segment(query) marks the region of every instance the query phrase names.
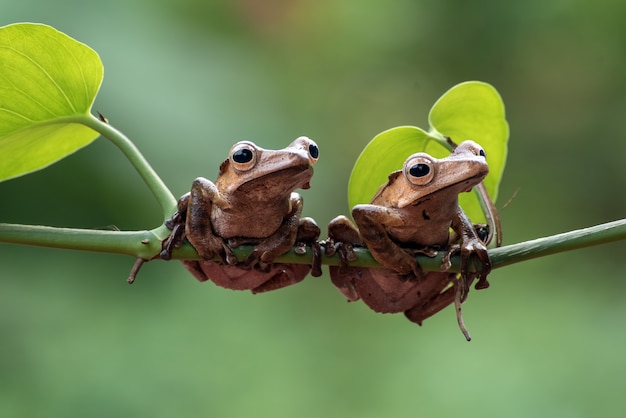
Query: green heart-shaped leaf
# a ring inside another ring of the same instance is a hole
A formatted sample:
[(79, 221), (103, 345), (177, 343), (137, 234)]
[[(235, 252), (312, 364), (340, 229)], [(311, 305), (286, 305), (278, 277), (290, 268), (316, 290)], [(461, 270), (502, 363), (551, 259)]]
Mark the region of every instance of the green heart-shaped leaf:
[(45, 167), (87, 145), (100, 135), (80, 122), (88, 116), (103, 78), (103, 66), (95, 51), (51, 27), (39, 24), (15, 24), (0, 28), (0, 156), (0, 181), (26, 174)]
[[(485, 149), (490, 170), (485, 182), (488, 191), (495, 201), (507, 154), (508, 126), (505, 118), (504, 105), (498, 93), (491, 85), (480, 82), (465, 82), (453, 87), (438, 100), (430, 111), (429, 120), (431, 126), (428, 132), (416, 127), (396, 127), (379, 134), (365, 147), (354, 166), (349, 182), (348, 193), (350, 207), (360, 203), (368, 203), (381, 185), (386, 183), (388, 175), (393, 171), (400, 170), (407, 157), (415, 152), (425, 152), (437, 158), (442, 158), (449, 154), (450, 147), (447, 143), (445, 137), (449, 137), (457, 144), (469, 138), (477, 142)], [(473, 222), (484, 222), (485, 218), (477, 197), (473, 194), (464, 194), (459, 197), (461, 206)]]
[[(486, 83), (478, 82), (465, 82), (454, 87), (444, 94), (435, 104), (428, 115), (432, 133), (439, 137), (451, 137), (457, 144), (470, 138), (480, 144), (486, 151), (490, 172), (484, 181), (486, 187), (494, 201), (496, 201), (498, 189), (505, 165), (507, 154), (507, 145), (509, 133), (509, 128), (505, 116), (505, 109), (501, 97), (494, 87)], [(475, 199), (472, 194), (459, 196), (463, 207), (463, 202), (469, 202), (469, 198)]]

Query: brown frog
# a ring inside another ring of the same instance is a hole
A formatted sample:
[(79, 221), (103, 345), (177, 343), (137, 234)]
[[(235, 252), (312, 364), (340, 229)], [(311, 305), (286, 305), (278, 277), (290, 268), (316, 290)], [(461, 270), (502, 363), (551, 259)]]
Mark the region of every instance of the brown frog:
[[(450, 254), (461, 252), (461, 276), (466, 287), (478, 274), (479, 280), (475, 288), (485, 288), (489, 285), (486, 279), (491, 267), (486, 247), (477, 235), (476, 230), (458, 204), (458, 194), (469, 191), (483, 180), (489, 171), (483, 148), (473, 141), (464, 141), (447, 158), (437, 159), (425, 153), (412, 154), (405, 162), (402, 170), (391, 173), (387, 183), (382, 185), (369, 204), (356, 205), (351, 212), (358, 229), (343, 215), (333, 219), (329, 225), (329, 238), (325, 243), (327, 253), (339, 252), (342, 259), (342, 267), (330, 267), (332, 283), (351, 301), (361, 299), (374, 311), (384, 313), (404, 312), (409, 319), (418, 323), (457, 299), (463, 301), (467, 294), (466, 288), (452, 286), (458, 282), (456, 273), (440, 272), (423, 273), (414, 255), (421, 253), (432, 256), (439, 251), (447, 252), (442, 270), (448, 270)], [(347, 262), (355, 259), (353, 246), (367, 246), (374, 258), (385, 268), (348, 268)], [(479, 273), (469, 273), (470, 261), (475, 257), (483, 265)]]
[[(309, 189), (314, 165), (318, 161), (319, 149), (315, 142), (306, 137), (299, 137), (282, 150), (269, 150), (261, 148), (248, 141), (239, 142), (231, 148), (228, 159), (221, 164), (218, 177), (215, 183), (201, 177), (195, 179), (190, 192), (179, 198), (178, 210), (166, 224), (173, 232), (165, 242), (160, 258), (169, 259), (172, 248), (180, 245), (185, 237), (197, 251), (202, 260), (183, 260), (185, 266), (200, 282), (209, 279), (219, 286), (236, 290), (250, 290), (255, 293), (278, 289), (298, 282), (304, 279), (311, 269), (310, 265), (272, 263), (277, 257), (287, 252), (298, 242), (297, 251), (304, 252), (305, 244), (316, 246), (320, 231), (314, 220), (310, 218), (300, 218), (303, 205), (302, 197), (293, 191), (298, 188)], [(231, 249), (245, 244), (254, 245), (254, 249), (242, 263), (238, 261)], [(313, 275), (322, 274), (317, 265)]]

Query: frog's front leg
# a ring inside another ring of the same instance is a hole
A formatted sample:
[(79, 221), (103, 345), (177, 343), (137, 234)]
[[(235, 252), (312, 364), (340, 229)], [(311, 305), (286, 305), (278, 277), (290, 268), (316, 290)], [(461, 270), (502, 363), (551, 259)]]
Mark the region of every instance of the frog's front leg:
[(363, 269), (353, 268), (349, 267), (349, 261), (353, 261), (357, 258), (354, 250), (354, 246), (362, 245), (362, 239), (356, 226), (346, 216), (340, 215), (330, 221), (328, 228), (328, 238), (323, 242), (325, 249), (325, 254), (331, 256), (337, 253), (340, 259), (340, 266), (330, 266), (329, 269), (331, 280), (334, 286), (351, 302), (359, 300), (360, 296), (355, 285), (356, 281), (362, 280)]
[(361, 204), (355, 206), (351, 212), (357, 224), (363, 240), (376, 260), (385, 267), (395, 271), (401, 275), (405, 276), (413, 274), (418, 279), (423, 279), (423, 273), (421, 268), (413, 255), (408, 253), (394, 242), (389, 235), (385, 227), (400, 227), (404, 225), (402, 217), (392, 208), (387, 208), (382, 206), (367, 204)]
[(467, 281), (469, 275), (469, 262), (473, 256), (476, 256), (481, 263), (482, 267), (478, 275), (479, 279), (475, 286), (476, 289), (483, 289), (489, 287), (489, 283), (487, 277), (491, 270), (491, 263), (487, 248), (479, 238), (474, 227), (460, 207), (459, 207), (452, 223), (452, 227), (460, 237), (461, 276), (463, 280)]
[(306, 245), (310, 246), (313, 254), (311, 270), (311, 275), (314, 277), (318, 277), (322, 275), (321, 264), (321, 247), (318, 240), (321, 232), (319, 227), (313, 218), (307, 217), (300, 219), (296, 239), (296, 247), (295, 252), (298, 254), (306, 254)]
[(257, 244), (253, 250), (244, 262), (244, 267), (252, 267), (256, 265), (262, 270), (267, 270), (276, 258), (290, 250), (295, 244), (300, 224), (300, 216), (302, 212), (303, 204), (302, 197), (297, 193), (292, 193), (290, 197), (290, 210), (284, 218), (282, 223), (278, 229), (271, 235)]
[(231, 249), (223, 239), (214, 233), (211, 221), (211, 213), (213, 205), (215, 205), (222, 209), (226, 209), (231, 206), (228, 201), (222, 197), (215, 184), (204, 178), (200, 177), (194, 180), (187, 204), (185, 234), (188, 240), (198, 253), (202, 259), (211, 260), (216, 255), (222, 260), (229, 264), (234, 264), (238, 261)]
[(328, 238), (324, 241), (325, 251), (325, 255), (331, 256), (338, 252), (340, 259), (340, 272), (346, 273), (348, 269), (348, 262), (356, 260), (357, 257), (353, 247), (358, 246), (363, 246), (363, 241), (357, 227), (345, 216), (339, 215), (330, 221), (328, 228)]

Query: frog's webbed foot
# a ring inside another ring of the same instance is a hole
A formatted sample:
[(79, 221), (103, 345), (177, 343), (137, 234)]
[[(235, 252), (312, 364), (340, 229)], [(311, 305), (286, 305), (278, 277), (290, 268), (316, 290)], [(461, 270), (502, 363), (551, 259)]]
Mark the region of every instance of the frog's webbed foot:
[(482, 266), (480, 270), (477, 274), (478, 276), (478, 281), (475, 286), (475, 290), (484, 289), (489, 287), (489, 282), (487, 281), (487, 277), (492, 268), (490, 259), (485, 245), (477, 239), (473, 240), (469, 240), (461, 245), (461, 275), (466, 281), (469, 276), (469, 268), (470, 260), (478, 258)]
[(244, 268), (248, 269), (253, 268), (263, 272), (268, 272), (273, 264), (275, 259), (280, 256), (289, 251), (295, 243), (296, 233), (292, 233), (288, 228), (281, 228), (275, 234), (257, 243), (252, 251), (240, 265)]
[(407, 279), (412, 278), (415, 280), (423, 280), (424, 274), (415, 257), (411, 250), (407, 250), (399, 246), (397, 242), (392, 239), (388, 232), (388, 227), (393, 227), (400, 228), (404, 226), (404, 220), (401, 214), (397, 211), (393, 209), (377, 205), (369, 204), (358, 204), (352, 210), (352, 214), (358, 226), (363, 239), (375, 259), (386, 268), (393, 270), (401, 276), (406, 276)]
[(229, 265), (234, 265), (238, 263), (238, 260), (233, 251), (229, 242), (219, 237), (210, 234), (202, 237), (195, 236), (188, 239), (199, 255), (202, 260), (215, 261), (215, 257), (219, 258), (219, 262)]
[(295, 246), (295, 252), (298, 254), (306, 254), (306, 246), (309, 245), (311, 247), (313, 255), (311, 267), (311, 275), (314, 277), (318, 277), (322, 275), (321, 264), (321, 246), (318, 240), (321, 232), (320, 229), (315, 220), (309, 217), (300, 218), (299, 222)]
[[(255, 267), (263, 271), (267, 271), (271, 266), (275, 259), (291, 250), (296, 242), (300, 228), (303, 228), (303, 236), (305, 239), (316, 234), (319, 236), (319, 229), (313, 220), (309, 218), (300, 219), (303, 204), (301, 196), (296, 193), (292, 193), (290, 200), (290, 211), (284, 218), (282, 223), (275, 232), (266, 238), (262, 239), (256, 244), (254, 249), (242, 264), (248, 268)], [(301, 245), (298, 251), (302, 251)]]
[(420, 282), (424, 280), (426, 276), (420, 265), (416, 259), (416, 254), (423, 254), (432, 257), (437, 254), (437, 250), (432, 253), (424, 249), (417, 250), (398, 247), (389, 254), (395, 262), (394, 264), (382, 263), (385, 267), (396, 272), (399, 279), (404, 282), (408, 281), (415, 282)]
[(164, 260), (170, 260), (172, 253), (173, 249), (181, 246), (185, 238), (184, 234), (185, 226), (183, 222), (178, 224), (172, 225), (172, 231), (170, 235), (162, 242), (162, 250), (160, 253), (160, 258)]
[(357, 257), (353, 244), (349, 242), (339, 241), (335, 241), (335, 239), (329, 237), (321, 243), (324, 247), (324, 254), (327, 256), (332, 256), (337, 253), (339, 257), (340, 267), (340, 273), (346, 273), (349, 268), (349, 262), (355, 261)]
[(449, 248), (444, 255), (442, 259), (442, 263), (440, 267), (440, 272), (444, 272), (449, 270), (451, 266), (451, 257), (456, 254), (460, 252), (460, 245), (458, 244), (454, 244), (449, 247)]
[(346, 274), (349, 270), (349, 262), (356, 261), (357, 257), (353, 244), (348, 242), (336, 242), (332, 244), (334, 251), (339, 255), (340, 261), (340, 273)]
[[(451, 265), (451, 257), (456, 254), (460, 253), (460, 268), (462, 280), (466, 283), (466, 287), (470, 287), (467, 283), (472, 281), (477, 275), (479, 279), (475, 286), (477, 290), (488, 288), (489, 284), (487, 277), (491, 270), (491, 262), (486, 248), (484, 244), (478, 240), (474, 239), (470, 239), (465, 242), (452, 245), (445, 254), (442, 261), (441, 271), (447, 271)], [(476, 260), (480, 261), (482, 268), (476, 273), (469, 273), (470, 262)]]
[(264, 248), (255, 247), (255, 249), (248, 255), (244, 261), (240, 263), (240, 266), (245, 269), (250, 269), (254, 268), (261, 272), (269, 272), (273, 263), (273, 259), (277, 257), (273, 257), (272, 261), (264, 261), (263, 256), (268, 253), (268, 250), (262, 249)]
[(221, 261), (229, 265), (234, 265), (238, 263), (238, 260), (229, 244), (221, 238), (215, 236), (211, 236), (209, 241), (212, 242), (206, 248), (210, 250), (205, 254), (199, 252), (201, 257), (207, 259), (211, 259), (215, 255), (219, 257)]
[(349, 268), (349, 262), (355, 261), (357, 257), (354, 247), (363, 245), (361, 236), (357, 228), (347, 217), (340, 215), (330, 221), (328, 228), (328, 238), (323, 241), (325, 255), (330, 256), (338, 253), (340, 261), (340, 267), (339, 272), (343, 274), (347, 273)]
[(262, 272), (268, 272), (271, 266), (271, 263), (265, 263), (261, 262), (261, 256), (264, 251), (255, 247), (251, 253), (241, 262), (237, 265), (240, 267), (247, 270), (255, 268)]
[[(431, 258), (436, 256), (440, 252), (440, 247), (427, 246), (429, 247), (424, 247), (408, 249), (403, 249), (399, 248), (398, 250), (406, 253), (411, 257), (408, 259), (407, 267), (400, 271), (398, 271), (398, 276), (401, 281), (423, 281), (427, 274), (422, 269), (420, 265), (415, 258), (416, 255), (420, 254)], [(413, 260), (415, 260), (415, 264), (413, 264)]]

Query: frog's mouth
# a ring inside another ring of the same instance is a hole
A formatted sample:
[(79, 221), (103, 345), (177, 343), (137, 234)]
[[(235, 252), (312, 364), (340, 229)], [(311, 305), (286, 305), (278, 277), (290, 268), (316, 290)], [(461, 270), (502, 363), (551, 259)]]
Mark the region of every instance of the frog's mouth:
[(310, 189), (310, 181), (313, 175), (313, 167), (308, 164), (298, 165), (268, 173), (264, 175), (260, 176), (241, 185), (238, 190), (245, 193), (258, 193), (259, 190), (268, 195), (286, 194), (298, 189)]
[(469, 192), (483, 180), (486, 175), (481, 173), (474, 176), (468, 178), (458, 183), (448, 186), (441, 190), (447, 190), (452, 191), (456, 189), (456, 193), (465, 193)]
[(461, 184), (466, 186), (465, 188), (461, 189), (460, 193), (464, 193), (469, 192), (476, 186), (485, 178), (487, 174), (483, 174), (479, 174), (469, 178), (461, 183)]
[[(436, 199), (437, 197), (442, 198), (451, 196), (455, 196), (461, 193), (469, 192), (483, 180), (486, 174), (480, 173), (457, 183), (445, 187), (434, 191), (410, 203), (410, 206), (417, 206), (422, 204), (426, 201)], [(409, 207), (409, 204), (404, 205)]]

